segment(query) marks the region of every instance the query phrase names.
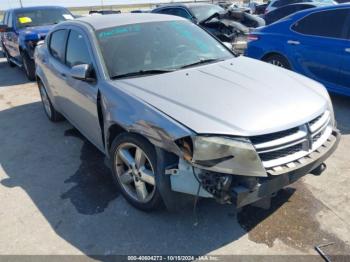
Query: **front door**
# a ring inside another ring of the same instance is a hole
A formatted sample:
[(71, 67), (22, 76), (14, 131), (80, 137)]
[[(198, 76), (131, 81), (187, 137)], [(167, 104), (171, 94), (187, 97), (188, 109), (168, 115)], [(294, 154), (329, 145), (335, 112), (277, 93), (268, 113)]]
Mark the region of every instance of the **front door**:
[(65, 66), (61, 74), (63, 76), (64, 82), (59, 90), (60, 101), (62, 110), (69, 118), (76, 127), (94, 144), (101, 149), (103, 149), (102, 133), (98, 116), (97, 103), (97, 97), (98, 93), (97, 82), (89, 82), (76, 79), (71, 76), (70, 72), (73, 66), (83, 64), (87, 64), (94, 68), (96, 68), (88, 39), (84, 32), (77, 28), (75, 28), (70, 30), (68, 37), (66, 48), (66, 53)]

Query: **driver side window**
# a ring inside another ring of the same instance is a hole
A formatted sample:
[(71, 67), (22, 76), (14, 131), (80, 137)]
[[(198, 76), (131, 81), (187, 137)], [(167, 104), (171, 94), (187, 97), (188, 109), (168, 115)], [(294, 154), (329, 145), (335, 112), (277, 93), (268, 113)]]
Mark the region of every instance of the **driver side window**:
[(67, 30), (57, 30), (51, 34), (50, 40), (50, 44), (49, 49), (52, 56), (56, 59), (62, 63), (66, 62), (65, 61), (64, 57), (66, 40), (67, 36)]
[(68, 67), (71, 67), (82, 64), (90, 64), (93, 62), (92, 61), (84, 36), (80, 33), (74, 30), (71, 30), (68, 39), (66, 55), (66, 63)]

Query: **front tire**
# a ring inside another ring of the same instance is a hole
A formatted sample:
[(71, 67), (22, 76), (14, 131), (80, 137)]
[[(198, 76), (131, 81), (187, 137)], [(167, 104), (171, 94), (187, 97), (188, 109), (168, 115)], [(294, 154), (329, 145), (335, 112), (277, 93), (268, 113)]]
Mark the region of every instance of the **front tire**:
[(262, 60), (266, 62), (274, 65), (280, 67), (290, 70), (291, 68), (290, 64), (287, 59), (283, 56), (278, 54), (272, 54), (274, 55), (270, 55), (262, 59)]
[(38, 85), (40, 94), (43, 106), (45, 113), (49, 119), (50, 121), (55, 122), (61, 121), (63, 118), (61, 114), (57, 111), (55, 109), (51, 102), (46, 90), (44, 86), (40, 80), (38, 83)]
[(22, 57), (23, 65), (25, 71), (26, 77), (27, 75), (28, 80), (33, 81), (35, 80), (35, 63), (26, 53), (22, 53)]
[(124, 133), (120, 135), (113, 141), (111, 149), (111, 163), (113, 178), (123, 195), (130, 204), (143, 211), (151, 211), (159, 209), (162, 205), (162, 199), (159, 190), (156, 177), (160, 175), (157, 170), (157, 158), (156, 151), (153, 145), (144, 138), (135, 134)]

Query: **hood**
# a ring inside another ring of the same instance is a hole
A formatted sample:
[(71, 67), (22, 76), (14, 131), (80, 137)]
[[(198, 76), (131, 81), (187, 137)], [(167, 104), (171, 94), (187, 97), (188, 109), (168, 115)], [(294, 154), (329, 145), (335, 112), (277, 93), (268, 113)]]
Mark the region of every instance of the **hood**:
[(48, 33), (55, 25), (48, 25), (44, 26), (28, 27), (19, 30), (19, 36), (24, 39), (27, 40), (37, 40), (44, 39)]
[(320, 115), (328, 106), (328, 95), (323, 86), (314, 81), (287, 70), (259, 61), (244, 57), (239, 57), (217, 63), (159, 75), (113, 81), (114, 85), (128, 93), (141, 99), (197, 133), (206, 134), (220, 134), (244, 136), (259, 135), (281, 131), (301, 125)]

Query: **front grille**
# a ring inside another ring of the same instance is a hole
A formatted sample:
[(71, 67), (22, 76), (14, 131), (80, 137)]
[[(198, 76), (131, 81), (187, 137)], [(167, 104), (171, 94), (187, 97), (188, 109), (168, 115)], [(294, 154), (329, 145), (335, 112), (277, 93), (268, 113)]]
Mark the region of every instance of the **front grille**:
[(285, 137), (296, 133), (299, 131), (299, 127), (297, 127), (295, 128), (290, 129), (283, 131), (274, 133), (263, 135), (252, 137), (251, 138), (251, 142), (254, 144), (266, 143), (267, 142)]
[(285, 157), (303, 150), (303, 148), (302, 144), (298, 144), (296, 145), (279, 150), (269, 152), (260, 154), (260, 159), (263, 161), (268, 161), (273, 160), (279, 158)]
[(329, 110), (325, 112), (307, 123), (303, 125), (279, 132), (263, 135), (255, 136), (250, 138), (258, 153), (260, 158), (262, 161), (265, 168), (271, 168), (287, 164), (299, 158), (306, 156), (315, 150), (323, 144), (331, 134), (332, 128), (330, 124), (331, 118)]

